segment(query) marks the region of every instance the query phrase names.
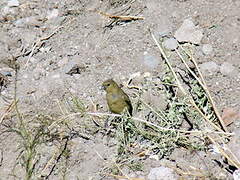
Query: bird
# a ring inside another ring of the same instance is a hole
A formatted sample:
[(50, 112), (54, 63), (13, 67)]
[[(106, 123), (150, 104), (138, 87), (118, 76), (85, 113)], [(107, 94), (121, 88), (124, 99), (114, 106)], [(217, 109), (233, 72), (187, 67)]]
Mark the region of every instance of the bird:
[(106, 92), (106, 98), (109, 109), (112, 113), (118, 114), (122, 114), (126, 108), (131, 116), (132, 116), (132, 114), (133, 108), (129, 97), (118, 85), (113, 79), (108, 79), (102, 83), (103, 88)]

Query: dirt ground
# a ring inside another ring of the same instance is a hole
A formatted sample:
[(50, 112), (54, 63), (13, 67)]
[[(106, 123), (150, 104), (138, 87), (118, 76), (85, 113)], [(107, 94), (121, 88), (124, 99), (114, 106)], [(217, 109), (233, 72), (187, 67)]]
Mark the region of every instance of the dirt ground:
[[(76, 112), (66, 102), (75, 96), (82, 100), (88, 112), (100, 112), (109, 113), (104, 92), (100, 88), (103, 81), (110, 78), (123, 85), (123, 89), (128, 93), (135, 107), (137, 102), (133, 90), (124, 86), (129, 78), (137, 74), (144, 75), (154, 78), (164, 76), (164, 61), (150, 34), (149, 29), (158, 37), (166, 34), (172, 36), (185, 20), (191, 18), (195, 25), (203, 30), (203, 37), (200, 44), (194, 46), (194, 56), (199, 65), (210, 62), (214, 62), (218, 69), (213, 71), (203, 69), (203, 74), (211, 94), (221, 114), (227, 109), (240, 113), (240, 4), (240, 0), (101, 0), (19, 0), (19, 4), (12, 5), (6, 0), (1, 0), (0, 5), (0, 73), (8, 79), (1, 82), (0, 106), (1, 110), (0, 145), (0, 179), (27, 179), (26, 173), (30, 174), (22, 162), (28, 162), (29, 153), (32, 152), (36, 157), (30, 161), (29, 166), (34, 166), (33, 179), (72, 179), (76, 180), (121, 179), (120, 176), (128, 175), (135, 178), (152, 179), (148, 176), (151, 169), (161, 166), (174, 167), (177, 179), (215, 179), (233, 179), (233, 170), (224, 164), (224, 160), (220, 155), (202, 151), (188, 150), (182, 147), (175, 148), (171, 154), (162, 158), (141, 158), (139, 161), (142, 167), (133, 169), (125, 167), (118, 173), (114, 173), (114, 161), (117, 152), (115, 139), (104, 135), (103, 131), (93, 132), (95, 124), (86, 124), (87, 130), (82, 128), (81, 115), (66, 120), (70, 125), (68, 132), (78, 132), (78, 136), (54, 141), (48, 139), (36, 146), (37, 152), (30, 150), (24, 154), (22, 137), (28, 138), (11, 127), (19, 127), (15, 119), (16, 115), (9, 115), (15, 92), (18, 100), (18, 107), (23, 118), (36, 117), (40, 119), (44, 116), (46, 124), (52, 121), (52, 117), (66, 116)], [(115, 15), (144, 17), (144, 20), (120, 21), (110, 18), (100, 12)], [(163, 97), (158, 100), (153, 97), (147, 97), (150, 104), (164, 108), (167, 100)], [(240, 132), (240, 116), (239, 114), (228, 128), (230, 132)], [(197, 173), (207, 172), (208, 176), (204, 177), (191, 174), (187, 176), (176, 170), (177, 166), (185, 172), (198, 169)], [(158, 62), (149, 67), (144, 61), (147, 53)], [(53, 128), (50, 133), (57, 131), (64, 136), (66, 131), (58, 123), (59, 127)], [(210, 43), (212, 50), (209, 54), (203, 53), (202, 47)], [(239, 154), (239, 140), (235, 139), (237, 144), (232, 144), (234, 151)], [(135, 85), (139, 85), (142, 79), (134, 81)], [(33, 128), (38, 122), (30, 121)], [(16, 77), (16, 64), (19, 66)], [(100, 124), (106, 120), (100, 119)], [(17, 90), (15, 87), (17, 76)], [(113, 173), (120, 175), (114, 177)], [(12, 131), (7, 131), (10, 126)]]

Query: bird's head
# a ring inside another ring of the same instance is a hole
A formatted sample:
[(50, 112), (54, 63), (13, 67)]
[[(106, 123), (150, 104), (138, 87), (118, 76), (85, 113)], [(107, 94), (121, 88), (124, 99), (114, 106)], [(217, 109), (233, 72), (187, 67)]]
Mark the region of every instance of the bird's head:
[(104, 81), (102, 84), (103, 89), (107, 92), (111, 92), (114, 91), (114, 90), (119, 88), (119, 87), (115, 81), (111, 79), (107, 79), (109, 80)]

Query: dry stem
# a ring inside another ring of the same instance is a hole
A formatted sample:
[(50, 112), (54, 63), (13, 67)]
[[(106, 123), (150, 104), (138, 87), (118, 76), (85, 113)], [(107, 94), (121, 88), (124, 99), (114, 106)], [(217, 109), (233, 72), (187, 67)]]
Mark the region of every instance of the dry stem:
[(144, 17), (132, 16), (121, 16), (113, 15), (103, 12), (99, 11), (99, 15), (100, 14), (113, 19), (118, 19), (124, 21), (139, 20), (144, 20)]

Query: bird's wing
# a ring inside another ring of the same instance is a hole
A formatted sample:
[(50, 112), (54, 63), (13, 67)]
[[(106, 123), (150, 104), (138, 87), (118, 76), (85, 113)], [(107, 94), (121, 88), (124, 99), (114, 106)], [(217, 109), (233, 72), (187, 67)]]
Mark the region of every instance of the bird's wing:
[(129, 108), (129, 112), (131, 116), (132, 114), (132, 112), (133, 108), (129, 97), (124, 91), (122, 94), (122, 97), (127, 104)]

